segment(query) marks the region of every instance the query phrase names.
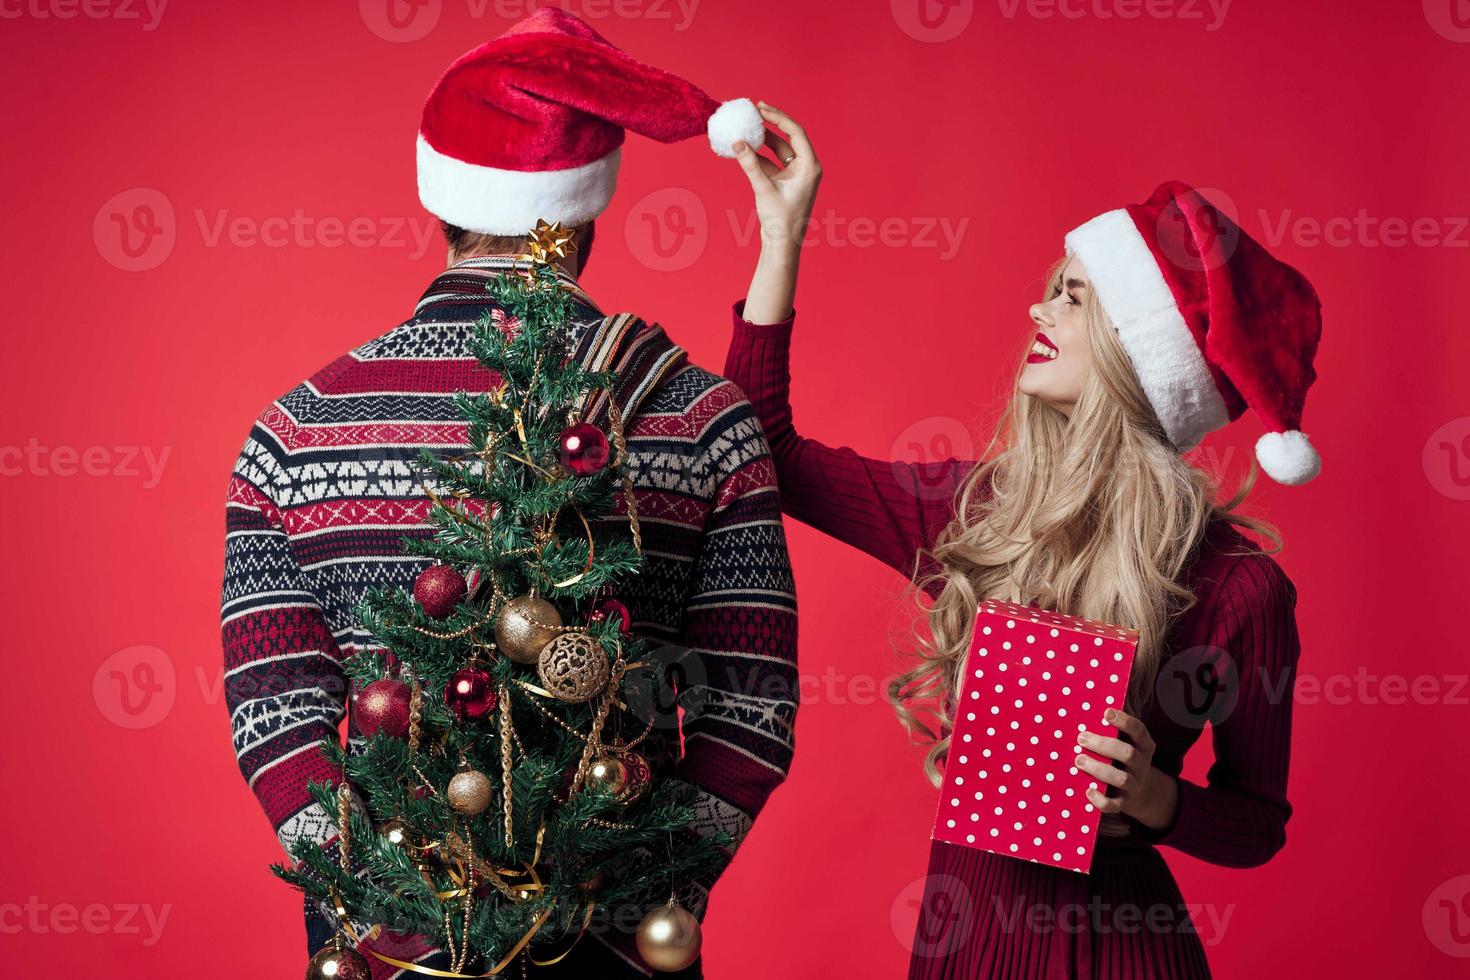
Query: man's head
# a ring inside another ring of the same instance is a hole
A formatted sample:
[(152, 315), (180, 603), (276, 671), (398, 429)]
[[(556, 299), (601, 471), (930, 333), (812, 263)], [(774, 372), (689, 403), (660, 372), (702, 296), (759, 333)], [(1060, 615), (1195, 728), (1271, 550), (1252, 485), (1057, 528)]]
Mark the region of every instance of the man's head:
[(541, 220), (587, 231), (577, 263), (580, 270), (590, 246), (590, 223), (606, 209), (614, 191), (626, 131), (665, 143), (706, 135), (714, 153), (732, 158), (736, 141), (758, 148), (765, 140), (764, 120), (749, 98), (719, 102), (689, 81), (637, 61), (574, 16), (555, 6), (544, 6), (501, 36), (466, 53), (448, 68), (426, 100), (417, 141), (418, 190), (425, 209), (451, 226), (483, 233), (478, 241), (449, 233), (451, 251), (460, 255), (519, 252), (521, 238)]
[[(488, 255), (516, 255), (525, 252), (527, 235), (495, 235), (468, 230), (441, 219), (441, 227), (448, 247), (447, 264), (451, 265), (470, 257)], [(575, 247), (567, 261), (557, 263), (574, 277), (580, 276), (590, 256), (595, 236), (595, 221), (589, 221), (574, 230), (573, 243)]]

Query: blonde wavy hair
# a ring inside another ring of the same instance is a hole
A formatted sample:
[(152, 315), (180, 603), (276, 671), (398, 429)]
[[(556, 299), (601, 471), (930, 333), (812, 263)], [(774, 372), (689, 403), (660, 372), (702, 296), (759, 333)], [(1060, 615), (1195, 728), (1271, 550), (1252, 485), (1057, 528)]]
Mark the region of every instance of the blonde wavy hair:
[[(1085, 291), (1085, 311), (1094, 367), (1071, 416), (1019, 390), (1019, 370), (1005, 416), (976, 465), (957, 489), (954, 518), (926, 553), (935, 571), (915, 578), (917, 664), (890, 682), (886, 693), (906, 730), (932, 743), (923, 761), (927, 778), (938, 787), (977, 605), (982, 598), (1032, 604), (1061, 613), (1131, 627), (1140, 634), (1125, 710), (1137, 716), (1150, 700), (1170, 622), (1197, 602), (1193, 592), (1177, 581), (1210, 522), (1218, 517), (1272, 539), (1271, 555), (1282, 548), (1280, 532), (1264, 521), (1235, 512), (1259, 476), (1256, 461), (1232, 498), (1219, 504), (1219, 478), (1191, 464), (1170, 444), (1139, 383), (1119, 339), (1093, 290)], [(1056, 297), (1065, 256), (1049, 272), (1044, 299)], [(993, 493), (981, 492), (988, 475)], [(938, 596), (928, 603), (928, 593), (937, 586)]]

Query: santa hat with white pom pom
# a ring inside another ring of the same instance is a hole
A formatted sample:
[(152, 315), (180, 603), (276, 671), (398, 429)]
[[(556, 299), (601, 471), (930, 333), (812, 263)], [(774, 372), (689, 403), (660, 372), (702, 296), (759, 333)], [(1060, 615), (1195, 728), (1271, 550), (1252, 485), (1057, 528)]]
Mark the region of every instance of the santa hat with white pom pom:
[(1320, 472), (1321, 460), (1300, 425), (1307, 390), (1316, 379), (1313, 362), (1321, 334), (1320, 302), (1313, 287), (1298, 271), (1273, 256), (1189, 184), (1172, 181), (1161, 185), (1147, 202), (1104, 213), (1066, 235), (1066, 253), (1080, 257), (1100, 303), (1109, 316), (1145, 392), (1171, 442), (1181, 452), (1194, 448), (1206, 435), (1252, 409), (1269, 430), (1256, 442), (1255, 455), (1263, 470), (1279, 484), (1305, 484)]
[(733, 158), (733, 143), (742, 140), (757, 148), (764, 143), (764, 122), (749, 98), (719, 103), (688, 81), (636, 61), (609, 43), (579, 18), (549, 5), (454, 62), (434, 87), (425, 106), (416, 145), (420, 201), (432, 214), (458, 227), (487, 234), (516, 235), (530, 230), (539, 219), (575, 226), (595, 218), (608, 205), (615, 187), (625, 129), (667, 144), (706, 133), (716, 154)]

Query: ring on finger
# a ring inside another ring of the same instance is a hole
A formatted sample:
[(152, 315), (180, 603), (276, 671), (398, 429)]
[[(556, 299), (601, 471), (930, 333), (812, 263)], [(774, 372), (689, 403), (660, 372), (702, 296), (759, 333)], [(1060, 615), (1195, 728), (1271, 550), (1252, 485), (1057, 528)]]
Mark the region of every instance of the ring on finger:
[(797, 154), (794, 153), (789, 156), (784, 158), (781, 162), (783, 166), (787, 166), (797, 158)]

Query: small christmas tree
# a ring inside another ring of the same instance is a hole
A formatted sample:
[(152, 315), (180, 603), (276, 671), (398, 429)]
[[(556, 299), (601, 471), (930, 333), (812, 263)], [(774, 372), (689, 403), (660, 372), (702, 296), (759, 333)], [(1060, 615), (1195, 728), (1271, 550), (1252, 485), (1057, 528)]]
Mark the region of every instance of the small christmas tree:
[[(693, 816), (688, 786), (656, 777), (638, 748), (652, 726), (626, 711), (619, 693), (629, 682), (657, 683), (612, 587), (642, 567), (635, 498), (625, 468), (622, 420), (613, 404), (610, 435), (579, 418), (576, 408), (617, 380), (611, 373), (587, 371), (571, 356), (566, 334), (574, 308), (550, 263), (573, 249), (569, 233), (541, 222), (529, 240), (524, 269), (499, 276), (487, 286), (495, 309), (478, 323), (472, 352), (500, 381), (490, 393), (457, 393), (456, 404), (468, 422), (470, 452), (448, 460), (422, 452), (435, 535), (405, 540), (407, 552), (433, 560), (412, 590), (369, 590), (357, 612), (383, 649), (369, 648), (346, 661), (365, 747), (352, 755), (332, 740), (326, 752), (345, 772), (343, 784), (311, 784), (311, 795), (338, 821), (339, 847), (335, 856), (305, 840), (293, 848), (298, 867), (276, 866), (277, 875), (337, 911), (342, 931), (313, 960), (307, 976), (368, 977), (366, 961), (354, 948), (365, 926), (424, 936), (450, 956), (452, 976), (494, 976), (523, 956), (531, 964), (556, 959), (584, 934), (596, 908), (634, 904), (647, 912), (638, 935), (639, 948), (652, 963), (674, 969), (698, 955), (698, 922), (672, 900), (676, 884), (715, 868), (723, 838), (678, 835)], [(597, 520), (613, 508), (619, 493), (625, 498), (631, 534), (607, 533), (623, 524)], [(372, 953), (407, 970), (422, 969)]]

